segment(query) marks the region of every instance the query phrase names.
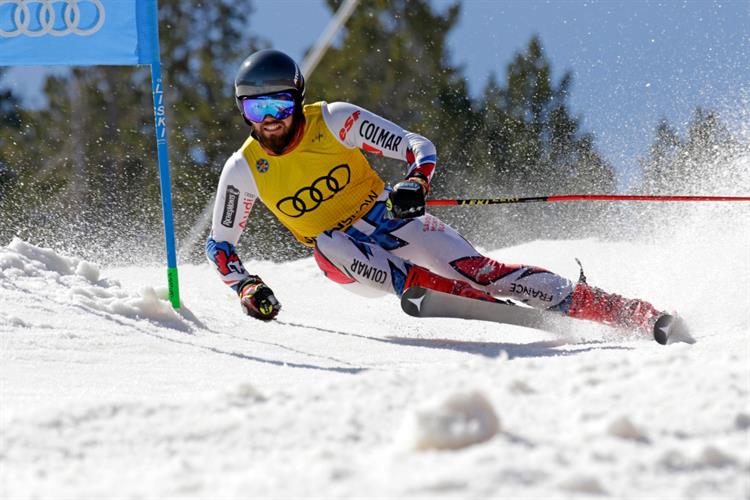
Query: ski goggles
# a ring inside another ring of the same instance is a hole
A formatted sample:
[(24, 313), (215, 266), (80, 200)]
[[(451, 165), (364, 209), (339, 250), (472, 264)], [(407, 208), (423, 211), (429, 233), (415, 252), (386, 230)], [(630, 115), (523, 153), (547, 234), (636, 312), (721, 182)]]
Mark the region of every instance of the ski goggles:
[(260, 123), (264, 120), (265, 116), (270, 115), (273, 119), (282, 120), (292, 115), (295, 107), (295, 102), (291, 93), (284, 92), (269, 95), (253, 97), (245, 97), (241, 98), (243, 116), (251, 122)]

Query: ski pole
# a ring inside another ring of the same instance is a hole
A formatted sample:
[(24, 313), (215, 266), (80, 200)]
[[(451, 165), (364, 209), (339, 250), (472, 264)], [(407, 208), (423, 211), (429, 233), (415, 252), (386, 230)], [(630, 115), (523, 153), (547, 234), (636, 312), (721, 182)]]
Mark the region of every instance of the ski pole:
[(630, 201), (689, 202), (700, 201), (711, 202), (734, 201), (750, 201), (750, 196), (693, 196), (625, 195), (580, 194), (557, 195), (530, 197), (481, 198), (459, 199), (437, 199), (427, 200), (426, 204), (431, 206), (450, 205), (484, 205), (541, 202), (591, 201)]

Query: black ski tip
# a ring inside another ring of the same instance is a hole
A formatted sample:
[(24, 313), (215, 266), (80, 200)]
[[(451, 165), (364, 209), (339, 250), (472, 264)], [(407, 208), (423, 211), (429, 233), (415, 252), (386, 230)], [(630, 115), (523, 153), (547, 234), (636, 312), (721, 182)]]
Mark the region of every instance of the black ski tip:
[(691, 344), (695, 343), (695, 339), (690, 334), (686, 324), (680, 317), (669, 314), (665, 314), (658, 318), (654, 326), (653, 332), (654, 340), (660, 344), (665, 345), (677, 342), (683, 342)]
[(653, 335), (656, 342), (662, 345), (666, 345), (669, 337), (670, 326), (674, 320), (673, 316), (666, 314), (658, 318), (655, 324), (654, 323)]
[(427, 291), (420, 287), (413, 287), (404, 291), (404, 292), (401, 298), (401, 306), (404, 312), (411, 316), (415, 316), (417, 317), (421, 316), (421, 306)]

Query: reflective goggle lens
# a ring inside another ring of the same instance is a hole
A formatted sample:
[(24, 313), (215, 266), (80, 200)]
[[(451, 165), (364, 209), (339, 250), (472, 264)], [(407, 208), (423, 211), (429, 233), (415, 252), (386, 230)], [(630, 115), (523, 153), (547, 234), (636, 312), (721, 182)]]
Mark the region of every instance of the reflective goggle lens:
[(264, 96), (241, 98), (242, 106), (244, 117), (251, 121), (258, 123), (262, 122), (267, 114), (276, 119), (281, 120), (291, 116), (294, 110), (295, 103), (292, 95), (288, 93), (275, 94)]

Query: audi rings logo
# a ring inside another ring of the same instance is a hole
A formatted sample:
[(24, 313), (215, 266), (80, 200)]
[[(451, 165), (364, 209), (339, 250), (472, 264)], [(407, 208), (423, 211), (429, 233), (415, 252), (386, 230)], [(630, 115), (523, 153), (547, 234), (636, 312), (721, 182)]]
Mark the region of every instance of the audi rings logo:
[(71, 34), (81, 36), (89, 36), (99, 31), (105, 22), (105, 9), (101, 0), (0, 0), (0, 37), (13, 37), (23, 35), (31, 37), (37, 37), (45, 35), (62, 36)]
[(279, 211), (290, 217), (296, 218), (301, 216), (318, 208), (321, 203), (330, 199), (337, 193), (344, 189), (349, 183), (351, 174), (349, 166), (344, 164), (335, 167), (326, 175), (317, 179), (309, 186), (300, 189), (292, 196), (281, 199), (276, 205)]

